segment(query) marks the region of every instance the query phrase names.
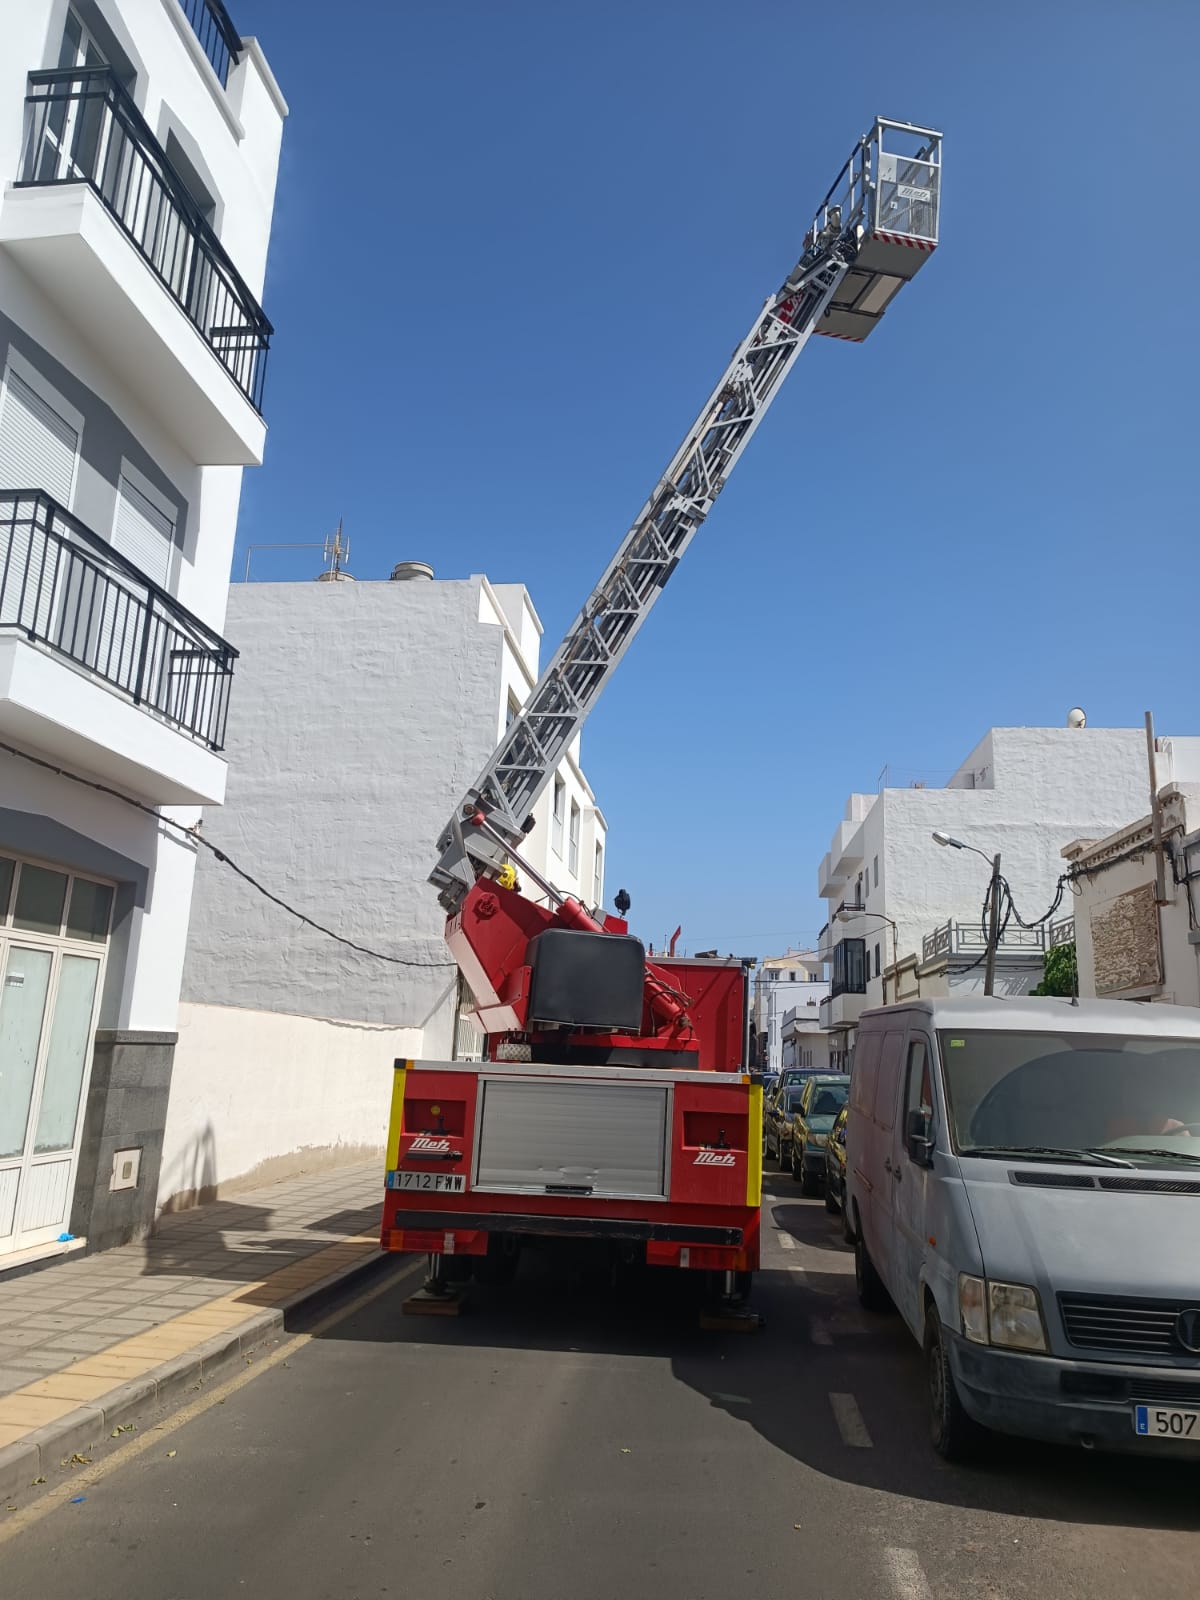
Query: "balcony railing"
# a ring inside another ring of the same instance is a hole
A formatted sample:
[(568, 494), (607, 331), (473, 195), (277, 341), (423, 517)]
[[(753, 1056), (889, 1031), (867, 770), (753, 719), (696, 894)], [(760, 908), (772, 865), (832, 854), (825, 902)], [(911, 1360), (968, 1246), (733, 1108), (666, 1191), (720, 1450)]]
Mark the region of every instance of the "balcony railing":
[[(922, 962), (929, 962), (940, 958), (973, 957), (985, 954), (987, 949), (987, 935), (978, 922), (961, 922), (950, 920), (923, 937)], [(997, 946), (998, 954), (1041, 953), (1045, 947), (1045, 930), (1041, 927), (1027, 928), (1010, 927), (1004, 933)]]
[(1049, 948), (1055, 948), (1061, 945), (1074, 944), (1076, 936), (1074, 916), (1056, 921), (1051, 921), (1048, 926), (1048, 942)]
[(241, 42), (240, 37), (221, 0), (180, 0), (181, 7), (223, 87), (227, 85), (230, 64), (236, 64), (241, 54)]
[(18, 188), (83, 183), (89, 185), (208, 344), (251, 404), (261, 413), (267, 352), (273, 329), (134, 104), (108, 67), (32, 73), (28, 81), (26, 132)]
[(146, 577), (134, 565), (40, 491), (0, 491), (0, 635), (14, 631), (44, 645), (216, 751), (223, 749), (235, 649)]

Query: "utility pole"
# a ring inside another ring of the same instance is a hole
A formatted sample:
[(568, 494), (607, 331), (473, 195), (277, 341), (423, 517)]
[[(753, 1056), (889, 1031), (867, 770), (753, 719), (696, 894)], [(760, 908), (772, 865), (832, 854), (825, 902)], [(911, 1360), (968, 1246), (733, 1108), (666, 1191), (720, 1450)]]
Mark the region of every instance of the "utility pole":
[(991, 881), (989, 891), (989, 919), (984, 987), (984, 994), (991, 997), (994, 993), (995, 964), (999, 930), (999, 910), (1001, 855), (997, 852), (993, 859)]

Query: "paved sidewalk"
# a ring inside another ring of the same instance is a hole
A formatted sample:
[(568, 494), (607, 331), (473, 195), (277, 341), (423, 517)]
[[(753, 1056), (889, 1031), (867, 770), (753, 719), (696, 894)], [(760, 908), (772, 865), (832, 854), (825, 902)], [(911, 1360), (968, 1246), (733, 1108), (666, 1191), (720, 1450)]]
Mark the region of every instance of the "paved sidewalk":
[(0, 1282), (0, 1495), (9, 1498), (54, 1465), (207, 1376), (282, 1325), (285, 1310), (377, 1259), (383, 1163), (372, 1163), (290, 1180), (162, 1219), (150, 1239)]

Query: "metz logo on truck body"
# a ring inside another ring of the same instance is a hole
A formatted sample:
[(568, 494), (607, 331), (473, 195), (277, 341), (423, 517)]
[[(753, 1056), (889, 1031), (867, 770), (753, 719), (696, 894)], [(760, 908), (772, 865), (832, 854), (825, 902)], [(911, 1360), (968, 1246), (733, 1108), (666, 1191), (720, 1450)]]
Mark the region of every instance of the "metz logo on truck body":
[(451, 1141), (447, 1138), (433, 1138), (425, 1136), (416, 1136), (409, 1146), (409, 1152), (442, 1153), (449, 1153), (451, 1146)]
[(733, 1167), (736, 1163), (736, 1158), (733, 1152), (724, 1152), (716, 1150), (701, 1150), (695, 1158), (694, 1165), (726, 1167)]

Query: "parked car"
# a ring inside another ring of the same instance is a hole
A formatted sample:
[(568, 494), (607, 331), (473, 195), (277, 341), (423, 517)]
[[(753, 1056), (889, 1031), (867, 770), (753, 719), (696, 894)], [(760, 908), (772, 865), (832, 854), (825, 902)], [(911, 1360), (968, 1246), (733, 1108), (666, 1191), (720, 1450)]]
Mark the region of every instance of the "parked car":
[(846, 1204), (854, 1230), (858, 1297), (869, 1310), (894, 1304), (925, 1353), (932, 1442), (949, 1459), (968, 1453), (983, 1429), (1048, 1441), (1200, 1460), (1200, 1289), (1195, 1208), (1200, 1190), (1200, 1009), (1027, 997), (920, 1000), (866, 1012), (859, 1020), (847, 1126)]
[(821, 1074), (811, 1076), (802, 1088), (799, 1105), (792, 1117), (789, 1142), (791, 1174), (800, 1183), (802, 1194), (813, 1195), (819, 1193), (824, 1183), (826, 1142), (838, 1114), (846, 1104), (850, 1080), (845, 1074)]
[(825, 1209), (832, 1215), (843, 1214), (843, 1234), (848, 1242), (852, 1242), (845, 1209), (846, 1158), (846, 1125), (849, 1112), (848, 1104), (844, 1104), (835, 1119), (825, 1147)]
[(776, 1095), (764, 1112), (764, 1155), (775, 1157), (781, 1170), (789, 1169), (791, 1160), (791, 1123), (793, 1113), (798, 1109), (804, 1088), (784, 1086)]

